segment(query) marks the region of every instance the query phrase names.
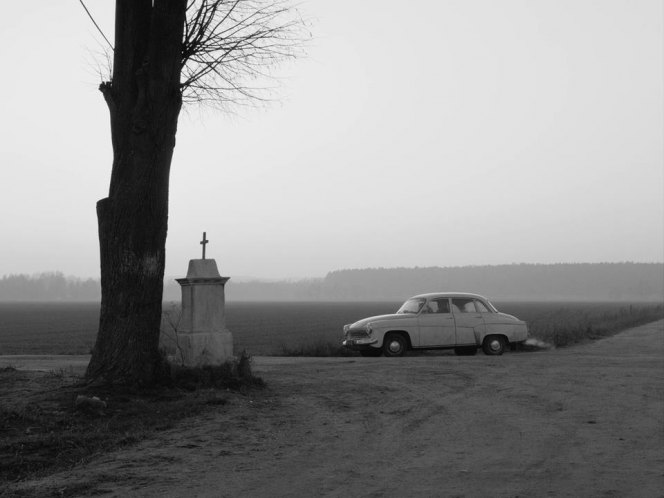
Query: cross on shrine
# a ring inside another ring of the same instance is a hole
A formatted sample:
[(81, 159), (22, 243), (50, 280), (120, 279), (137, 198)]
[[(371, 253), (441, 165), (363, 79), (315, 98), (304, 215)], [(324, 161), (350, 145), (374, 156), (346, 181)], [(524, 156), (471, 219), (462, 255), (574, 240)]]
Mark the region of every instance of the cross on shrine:
[(200, 243), (202, 246), (202, 259), (206, 259), (205, 255), (206, 253), (206, 245), (209, 241), (206, 238), (206, 232), (203, 232), (203, 239)]

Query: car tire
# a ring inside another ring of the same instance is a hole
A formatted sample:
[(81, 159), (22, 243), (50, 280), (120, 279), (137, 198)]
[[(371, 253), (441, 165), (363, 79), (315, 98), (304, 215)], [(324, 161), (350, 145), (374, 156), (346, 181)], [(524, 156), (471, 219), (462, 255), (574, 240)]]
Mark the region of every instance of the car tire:
[(454, 350), (455, 354), (459, 356), (471, 356), (476, 355), (478, 347), (474, 346), (461, 346), (459, 347), (455, 347)]
[(364, 357), (378, 357), (382, 354), (382, 350), (377, 348), (372, 348), (370, 349), (360, 350), (360, 355)]
[(393, 333), (385, 336), (382, 349), (383, 353), (386, 357), (395, 357), (404, 356), (408, 347), (407, 340), (403, 335), (397, 333)]
[(487, 355), (502, 355), (506, 348), (506, 342), (504, 336), (493, 335), (485, 337), (482, 346), (483, 352)]

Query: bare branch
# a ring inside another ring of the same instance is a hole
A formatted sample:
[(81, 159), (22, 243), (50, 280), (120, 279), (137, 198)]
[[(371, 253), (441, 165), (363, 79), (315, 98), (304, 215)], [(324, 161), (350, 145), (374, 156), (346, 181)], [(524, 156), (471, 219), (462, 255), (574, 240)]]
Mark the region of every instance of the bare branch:
[[(273, 71), (281, 62), (303, 55), (305, 43), (311, 36), (297, 10), (289, 4), (289, 0), (186, 0), (186, 18), (182, 43), (180, 85), (183, 103), (197, 103), (230, 110), (229, 104), (250, 105), (257, 102), (267, 102), (270, 94), (277, 86)], [(104, 52), (106, 72), (112, 74), (112, 56)], [(113, 48), (85, 6), (83, 0), (79, 0), (108, 45)], [(105, 75), (101, 81), (111, 81), (112, 77)]]
[(270, 79), (271, 71), (284, 60), (301, 55), (305, 39), (305, 23), (294, 9), (283, 0), (189, 0), (187, 6), (187, 21), (183, 43), (181, 84), (184, 102), (219, 105), (224, 106), (229, 103), (245, 104), (254, 101), (264, 101), (269, 87), (257, 85), (257, 79)]

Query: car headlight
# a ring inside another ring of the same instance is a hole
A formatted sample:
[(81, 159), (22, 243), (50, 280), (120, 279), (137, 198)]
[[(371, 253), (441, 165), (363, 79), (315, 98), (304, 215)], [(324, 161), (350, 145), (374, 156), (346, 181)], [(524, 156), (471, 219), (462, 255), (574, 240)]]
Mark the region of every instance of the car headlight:
[(368, 323), (367, 325), (366, 323), (365, 329), (368, 335), (371, 335), (373, 331), (372, 328), (372, 323)]
[(347, 324), (343, 326), (343, 333), (346, 334), (350, 328), (350, 324)]

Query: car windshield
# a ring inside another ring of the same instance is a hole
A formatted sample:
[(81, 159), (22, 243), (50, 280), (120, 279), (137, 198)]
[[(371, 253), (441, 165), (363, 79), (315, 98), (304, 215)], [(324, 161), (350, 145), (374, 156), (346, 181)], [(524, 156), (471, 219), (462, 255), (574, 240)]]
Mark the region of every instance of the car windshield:
[(422, 298), (416, 299), (410, 299), (401, 306), (397, 312), (397, 314), (417, 314), (420, 310), (426, 301), (426, 300)]
[(488, 306), (489, 310), (495, 313), (497, 313), (499, 312), (496, 307), (492, 303), (488, 301), (484, 301), (484, 303)]

